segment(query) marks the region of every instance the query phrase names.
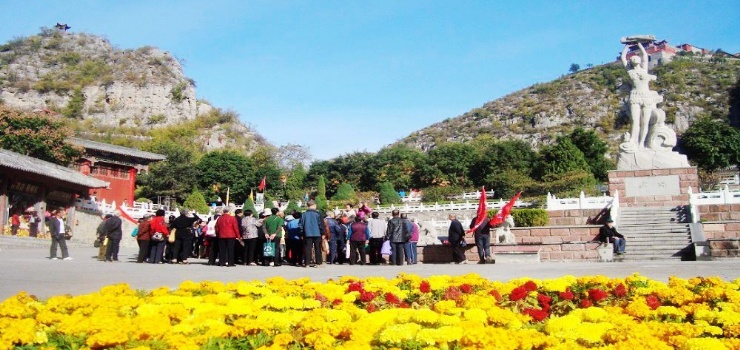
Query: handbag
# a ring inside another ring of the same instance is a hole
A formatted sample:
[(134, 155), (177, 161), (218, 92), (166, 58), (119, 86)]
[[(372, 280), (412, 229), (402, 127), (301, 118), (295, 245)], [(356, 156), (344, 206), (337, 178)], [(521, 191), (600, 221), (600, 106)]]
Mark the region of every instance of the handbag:
[(100, 240), (98, 239), (97, 238), (94, 242), (93, 246), (95, 247), (93, 248), (99, 248), (101, 244)]
[(158, 232), (153, 235), (152, 234), (151, 240), (156, 242), (160, 242), (164, 241), (164, 236), (162, 233)]
[(131, 237), (137, 237), (138, 233), (138, 227), (136, 227), (132, 230)]
[(387, 240), (383, 242), (381, 249), (381, 255), (391, 255), (392, 253), (390, 242), (390, 241)]
[(71, 233), (67, 232), (65, 232), (64, 234), (64, 238), (65, 240), (69, 240), (74, 236)]
[(169, 236), (168, 237), (168, 242), (170, 243), (174, 243), (176, 238), (176, 230), (174, 227), (170, 232)]
[(275, 255), (275, 243), (270, 241), (263, 243), (263, 256), (266, 257), (274, 257)]
[(350, 258), (351, 250), (351, 245), (350, 247), (348, 243), (346, 246), (345, 244), (345, 258), (348, 259)]

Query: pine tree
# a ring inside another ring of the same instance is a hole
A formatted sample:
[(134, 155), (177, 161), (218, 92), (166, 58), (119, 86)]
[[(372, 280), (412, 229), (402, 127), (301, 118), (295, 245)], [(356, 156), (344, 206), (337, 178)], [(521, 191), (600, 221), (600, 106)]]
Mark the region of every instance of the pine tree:
[(298, 205), (295, 200), (290, 200), (285, 210), (285, 214), (287, 215), (292, 213), (293, 211), (300, 212), (301, 212), (301, 208)]
[(402, 203), (401, 197), (395, 190), (390, 182), (385, 182), (380, 184), (379, 191), (380, 198), (381, 204), (385, 205), (392, 204), (397, 204)]
[(351, 184), (347, 183), (342, 183), (338, 186), (336, 194), (330, 199), (334, 201), (348, 200), (352, 200), (356, 199), (355, 192)]
[(209, 208), (202, 193), (198, 189), (194, 187), (190, 195), (188, 196), (183, 204), (184, 207), (195, 211), (198, 213), (204, 214), (209, 212)]
[(243, 206), (243, 211), (250, 210), (252, 211), (254, 217), (257, 217), (259, 213), (257, 211), (253, 202), (251, 198), (247, 198)]
[(319, 211), (324, 211), (327, 207), (326, 188), (324, 176), (320, 176), (318, 180), (317, 189), (317, 195), (315, 199), (316, 204)]

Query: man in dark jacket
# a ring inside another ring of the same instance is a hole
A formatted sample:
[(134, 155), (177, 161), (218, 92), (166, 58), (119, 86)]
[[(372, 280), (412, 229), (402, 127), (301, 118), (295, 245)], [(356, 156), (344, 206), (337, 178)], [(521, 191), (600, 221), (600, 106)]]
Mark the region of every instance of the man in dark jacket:
[[(491, 228), (490, 223), (490, 219), (486, 216), (477, 228), (476, 228), (474, 233), (475, 241), (479, 257), (479, 261), (478, 264), (484, 264), (487, 262), (491, 262), (490, 244), (491, 240), (490, 234)], [(473, 229), (477, 220), (477, 217), (474, 217), (470, 224), (470, 229)]]
[(616, 228), (613, 225), (614, 221), (612, 219), (608, 219), (605, 225), (601, 227), (598, 238), (600, 242), (607, 243), (613, 243), (614, 253), (620, 255), (625, 253), (625, 249), (626, 243), (625, 239), (623, 235), (617, 232)]
[(193, 223), (200, 218), (196, 215), (192, 214), (189, 210), (181, 210), (179, 218), (178, 217), (170, 223), (171, 227), (175, 229), (175, 241), (173, 250), (173, 259), (176, 259), (178, 264), (188, 264), (187, 260), (192, 251), (193, 241), (194, 235), (192, 231)]
[(303, 236), (305, 245), (305, 252), (304, 256), (305, 262), (304, 267), (307, 265), (314, 267), (318, 265), (322, 265), (322, 255), (321, 242), (322, 236), (325, 232), (324, 220), (322, 220), (322, 216), (316, 209), (316, 203), (312, 200), (308, 202), (309, 209), (300, 216), (299, 225)]
[(465, 257), (463, 248), (461, 244), (464, 239), (465, 233), (461, 223), (457, 219), (455, 214), (450, 214), (449, 218), (451, 222), (448, 232), (448, 241), (451, 246), (453, 254), (453, 261), (457, 264), (467, 264), (467, 261)]
[(50, 259), (54, 260), (58, 260), (57, 255), (57, 246), (59, 246), (61, 250), (63, 260), (72, 260), (69, 256), (65, 238), (64, 209), (53, 211), (49, 221), (49, 226), (52, 243), (50, 250)]
[(108, 247), (106, 251), (106, 261), (110, 262), (113, 261), (118, 261), (118, 254), (119, 250), (120, 242), (122, 238), (122, 220), (120, 219), (121, 213), (119, 210), (116, 210), (113, 216), (105, 221), (105, 228), (104, 230), (108, 239)]
[(398, 209), (394, 209), (392, 212), (392, 217), (388, 222), (386, 230), (386, 240), (390, 240), (392, 252), (390, 264), (403, 265), (404, 259), (404, 245), (410, 238), (411, 234), (404, 220), (400, 218), (400, 213)]
[(107, 247), (105, 227), (105, 221), (114, 215), (110, 214), (106, 214), (98, 226), (96, 230), (97, 239), (99, 242), (98, 261), (105, 261), (105, 256), (107, 251)]

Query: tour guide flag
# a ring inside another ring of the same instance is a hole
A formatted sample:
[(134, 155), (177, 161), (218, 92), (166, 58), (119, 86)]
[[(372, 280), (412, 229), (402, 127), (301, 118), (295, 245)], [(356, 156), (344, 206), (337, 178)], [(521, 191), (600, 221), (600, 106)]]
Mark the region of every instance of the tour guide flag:
[(266, 186), (266, 177), (263, 177), (263, 178), (260, 183), (258, 187), (259, 192), (260, 191), (264, 191), (264, 190)]
[(486, 199), (485, 187), (482, 187), (481, 192), (480, 198), (474, 225), (466, 233), (474, 232), (484, 221), (487, 216)]
[(501, 209), (489, 222), (491, 226), (496, 226), (502, 224), (504, 220), (510, 213), (515, 203), (519, 198), (522, 192), (520, 191), (505, 205)]

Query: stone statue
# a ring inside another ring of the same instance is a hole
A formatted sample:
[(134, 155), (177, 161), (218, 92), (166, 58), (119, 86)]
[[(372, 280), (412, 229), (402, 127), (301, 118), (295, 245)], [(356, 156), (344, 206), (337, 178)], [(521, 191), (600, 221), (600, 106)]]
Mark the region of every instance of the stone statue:
[(434, 226), (431, 222), (421, 221), (416, 223), (419, 225), (419, 231), (420, 235), (418, 245), (422, 246), (431, 245), (438, 245), (443, 243), (438, 239), (438, 235)]
[(510, 228), (515, 227), (515, 223), (512, 215), (507, 215), (502, 224), (495, 231), (497, 239), (495, 240), (499, 243), (512, 244), (517, 244), (514, 236), (510, 229)]
[[(621, 54), (621, 61), (628, 71), (632, 87), (628, 100), (631, 127), (630, 132), (625, 133), (620, 149), (617, 165), (619, 170), (632, 170), (683, 167), (689, 166), (686, 156), (671, 151), (676, 144), (676, 135), (672, 128), (665, 125), (665, 112), (657, 105), (663, 102), (663, 97), (655, 91), (650, 90), (650, 81), (657, 81), (657, 76), (649, 74), (648, 70), (649, 58), (643, 44), (655, 41), (655, 37), (650, 35), (641, 35), (622, 38), (621, 42), (625, 45)], [(629, 49), (636, 46), (640, 53), (627, 59)]]

